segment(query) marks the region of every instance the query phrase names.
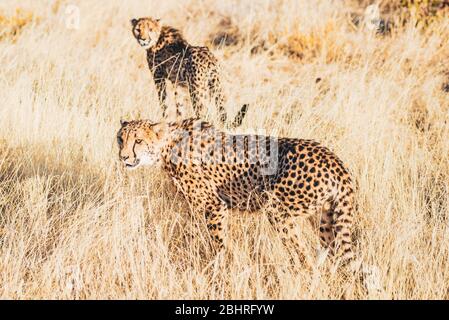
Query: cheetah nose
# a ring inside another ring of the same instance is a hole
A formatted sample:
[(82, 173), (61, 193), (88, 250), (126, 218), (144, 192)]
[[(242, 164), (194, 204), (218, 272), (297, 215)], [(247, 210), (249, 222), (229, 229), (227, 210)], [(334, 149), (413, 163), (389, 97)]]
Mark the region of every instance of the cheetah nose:
[(122, 156), (121, 159), (123, 161), (127, 161), (125, 160), (129, 159), (129, 156)]

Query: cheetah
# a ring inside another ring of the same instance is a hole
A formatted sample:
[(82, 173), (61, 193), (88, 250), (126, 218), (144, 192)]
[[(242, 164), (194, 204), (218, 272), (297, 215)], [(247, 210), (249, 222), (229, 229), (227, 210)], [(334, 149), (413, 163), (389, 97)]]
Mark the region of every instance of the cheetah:
[[(155, 83), (164, 118), (167, 110), (166, 99), (166, 81), (168, 80), (173, 84), (176, 103), (176, 116), (181, 118), (181, 106), (178, 100), (178, 87), (187, 88), (189, 92), (191, 101), (196, 117), (200, 117), (207, 99), (214, 98), (219, 115), (220, 123), (225, 124), (227, 116), (224, 106), (225, 98), (220, 80), (220, 68), (217, 60), (207, 47), (197, 46), (191, 46), (183, 37), (180, 31), (172, 27), (163, 25), (159, 19), (147, 18), (131, 19), (133, 35), (139, 43), (147, 52), (147, 61)], [(240, 126), (249, 106), (245, 104), (237, 114), (234, 120), (228, 126), (233, 128)]]
[(298, 252), (300, 245), (299, 239), (293, 230), (300, 216), (319, 217), (320, 223), (319, 227), (320, 241), (335, 259), (347, 261), (352, 258), (351, 239), (354, 205), (354, 189), (350, 174), (338, 157), (327, 148), (312, 140), (289, 138), (281, 138), (259, 135), (232, 135), (219, 130), (210, 123), (194, 118), (179, 121), (154, 123), (148, 120), (121, 121), (121, 127), (117, 134), (120, 160), (127, 169), (134, 169), (143, 165), (157, 167), (168, 174), (194, 210), (200, 214), (204, 214), (212, 240), (213, 247), (218, 251), (224, 248), (226, 243), (228, 209), (242, 210), (252, 212), (263, 209), (267, 214), (269, 222), (279, 234), (287, 249)]

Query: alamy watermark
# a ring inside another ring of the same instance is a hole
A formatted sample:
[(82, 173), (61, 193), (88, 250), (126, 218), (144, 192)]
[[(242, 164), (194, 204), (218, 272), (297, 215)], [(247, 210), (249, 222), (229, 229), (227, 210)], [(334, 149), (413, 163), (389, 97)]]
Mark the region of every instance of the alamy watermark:
[(278, 159), (279, 147), (277, 138), (259, 134), (234, 135), (226, 134), (212, 127), (202, 128), (202, 121), (197, 121), (193, 127), (193, 131), (179, 129), (174, 133), (177, 143), (171, 150), (170, 159), (171, 163), (175, 164), (214, 165), (224, 164), (231, 165), (236, 165), (245, 163), (249, 166), (253, 165), (258, 167), (261, 175), (272, 175), (276, 173), (278, 165)]
[(64, 12), (64, 23), (66, 28), (70, 30), (76, 30), (80, 29), (81, 13), (80, 9), (77, 5), (70, 4), (65, 7)]

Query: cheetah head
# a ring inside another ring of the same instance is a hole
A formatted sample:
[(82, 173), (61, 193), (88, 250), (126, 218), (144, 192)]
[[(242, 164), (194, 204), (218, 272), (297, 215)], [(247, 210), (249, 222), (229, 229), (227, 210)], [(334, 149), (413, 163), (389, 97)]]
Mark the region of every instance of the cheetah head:
[(131, 21), (133, 34), (137, 40), (140, 45), (145, 49), (149, 49), (155, 45), (158, 41), (161, 31), (162, 25), (159, 19), (154, 19), (147, 17), (146, 18), (132, 19)]
[(155, 124), (145, 120), (138, 120), (136, 121), (121, 121), (121, 127), (117, 134), (117, 140), (119, 148), (119, 158), (127, 169), (135, 169), (141, 165), (155, 166), (161, 163), (161, 154), (164, 144), (165, 132), (165, 128), (163, 124)]

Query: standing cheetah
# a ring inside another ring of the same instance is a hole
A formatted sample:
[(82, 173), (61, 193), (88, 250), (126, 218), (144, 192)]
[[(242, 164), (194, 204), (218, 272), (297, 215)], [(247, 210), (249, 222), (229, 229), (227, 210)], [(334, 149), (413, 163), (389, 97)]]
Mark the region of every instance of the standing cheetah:
[[(224, 108), (225, 100), (220, 80), (219, 65), (211, 51), (206, 47), (192, 46), (184, 39), (179, 30), (171, 27), (162, 25), (158, 19), (147, 18), (131, 19), (133, 34), (139, 43), (147, 52), (147, 60), (154, 79), (163, 113), (164, 118), (167, 110), (166, 99), (166, 80), (170, 81), (175, 87), (175, 100), (178, 96), (177, 87), (188, 88), (191, 100), (196, 116), (200, 117), (205, 103), (208, 98), (215, 98), (215, 103), (218, 109), (220, 121), (224, 124), (228, 116)], [(247, 112), (248, 105), (244, 105), (239, 112), (230, 126), (235, 127), (240, 125)], [(181, 116), (180, 104), (176, 100), (176, 110), (177, 118)]]
[(119, 157), (127, 169), (134, 169), (141, 165), (159, 165), (174, 181), (177, 186), (195, 210), (205, 215), (208, 227), (217, 249), (223, 248), (225, 243), (228, 209), (254, 211), (264, 208), (268, 213), (269, 221), (280, 234), (285, 246), (296, 251), (300, 248), (300, 242), (293, 230), (299, 216), (320, 215), (320, 238), (323, 245), (329, 248), (336, 258), (351, 259), (351, 234), (354, 205), (354, 193), (350, 174), (336, 155), (318, 143), (310, 140), (287, 138), (280, 138), (258, 135), (231, 135), (220, 131), (206, 122), (195, 119), (187, 119), (179, 122), (164, 123), (153, 123), (147, 120), (141, 120), (121, 123), (121, 128), (118, 132)]

